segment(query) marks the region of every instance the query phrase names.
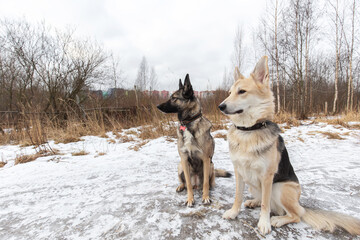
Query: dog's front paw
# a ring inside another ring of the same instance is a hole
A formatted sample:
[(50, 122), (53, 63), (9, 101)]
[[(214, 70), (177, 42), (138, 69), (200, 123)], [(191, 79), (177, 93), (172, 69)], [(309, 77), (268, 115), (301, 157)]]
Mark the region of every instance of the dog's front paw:
[(271, 232), (271, 226), (269, 218), (264, 217), (260, 217), (258, 224), (258, 228), (260, 232), (264, 235), (265, 235)]
[(209, 196), (203, 196), (202, 201), (203, 204), (207, 205), (211, 203), (211, 200)]
[(239, 210), (237, 210), (232, 208), (228, 210), (223, 214), (222, 218), (223, 217), (225, 219), (235, 219), (239, 213)]
[(181, 192), (185, 189), (185, 185), (183, 184), (181, 184), (177, 187), (176, 192)]
[(185, 203), (186, 206), (189, 207), (193, 207), (195, 203), (194, 199), (192, 198), (188, 198), (186, 202)]

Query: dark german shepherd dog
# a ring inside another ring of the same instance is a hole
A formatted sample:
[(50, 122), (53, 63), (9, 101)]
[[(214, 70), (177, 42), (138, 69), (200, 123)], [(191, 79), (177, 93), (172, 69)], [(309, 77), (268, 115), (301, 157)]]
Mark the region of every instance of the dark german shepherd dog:
[(212, 125), (209, 120), (202, 116), (201, 107), (199, 100), (195, 96), (188, 74), (187, 74), (183, 85), (180, 78), (179, 83), (179, 89), (173, 93), (168, 101), (157, 106), (158, 109), (166, 113), (177, 113), (180, 125), (177, 130), (178, 140), (178, 151), (182, 162), (178, 165), (178, 175), (180, 184), (175, 191), (180, 192), (187, 188), (187, 200), (185, 204), (191, 208), (194, 204), (193, 188), (203, 186), (203, 191), (202, 202), (208, 205), (211, 201), (209, 197), (209, 188), (215, 185), (215, 177), (230, 177), (231, 174), (223, 170), (214, 169), (214, 165), (212, 159), (215, 145), (214, 140), (210, 133)]

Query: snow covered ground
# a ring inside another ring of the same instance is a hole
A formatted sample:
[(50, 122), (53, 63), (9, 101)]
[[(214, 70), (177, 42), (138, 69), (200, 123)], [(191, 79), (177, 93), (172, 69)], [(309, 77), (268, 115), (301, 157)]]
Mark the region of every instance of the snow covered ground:
[[(178, 184), (177, 173), (178, 155), (175, 141), (169, 141), (164, 137), (149, 141), (137, 151), (133, 150), (139, 141), (121, 143), (115, 136), (109, 133), (107, 138), (88, 136), (79, 142), (66, 144), (49, 144), (54, 148), (58, 149), (62, 155), (43, 157), (33, 162), (13, 166), (16, 155), (35, 153), (31, 147), (7, 146), (0, 146), (0, 159), (9, 161), (5, 168), (0, 168), (0, 239), (8, 240), (13, 239), (261, 239), (254, 229), (259, 216), (259, 210), (243, 209), (237, 219), (231, 221), (220, 218), (224, 211), (232, 206), (235, 190), (234, 178), (225, 179), (221, 178), (216, 179), (216, 187), (211, 191), (212, 205), (206, 206), (201, 205), (201, 191), (195, 191), (195, 208), (188, 208), (183, 205), (186, 199), (186, 192), (179, 193), (174, 192)], [(310, 124), (304, 122), (301, 126), (288, 129), (283, 133), (292, 163), (302, 185), (301, 202), (304, 206), (338, 211), (360, 218), (360, 130), (351, 130), (338, 126), (328, 126), (324, 123)], [(339, 231), (333, 234), (325, 233), (312, 230), (304, 222), (275, 229), (265, 239), (360, 239)], [(229, 157), (227, 142), (221, 138), (216, 138), (216, 147), (213, 161), (216, 168), (222, 168), (234, 172)], [(318, 131), (339, 133), (343, 140), (329, 139)], [(79, 156), (70, 154), (83, 150), (90, 154)], [(246, 189), (245, 199), (251, 197)], [(213, 133), (225, 133), (224, 129)]]

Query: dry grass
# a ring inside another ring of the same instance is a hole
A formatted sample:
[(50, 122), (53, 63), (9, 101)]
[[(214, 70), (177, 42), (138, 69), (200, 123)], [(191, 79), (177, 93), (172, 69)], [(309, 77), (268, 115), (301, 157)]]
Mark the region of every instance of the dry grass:
[(137, 131), (133, 130), (129, 130), (125, 132), (127, 133), (125, 134), (136, 135), (137, 135)]
[(89, 153), (84, 150), (82, 150), (80, 151), (71, 153), (72, 156), (79, 156), (88, 155)]
[[(177, 137), (176, 128), (177, 119), (175, 114), (164, 114), (157, 110), (154, 104), (148, 108), (139, 107), (140, 111), (131, 115), (120, 118), (113, 116), (109, 116), (101, 112), (95, 112), (87, 113), (87, 118), (80, 118), (75, 114), (69, 112), (67, 121), (55, 120), (45, 116), (35, 115), (26, 115), (15, 127), (3, 122), (2, 129), (13, 129), (9, 131), (1, 131), (0, 144), (19, 144), (22, 146), (39, 146), (45, 144), (48, 140), (53, 140), (57, 143), (68, 143), (80, 141), (82, 136), (94, 135), (107, 138), (106, 132), (112, 131), (113, 133), (120, 142), (130, 142), (137, 138), (144, 140), (153, 139), (164, 136), (170, 141)], [(321, 118), (314, 120), (314, 122), (323, 122), (352, 129), (360, 129), (360, 124), (348, 124), (349, 121), (360, 121), (360, 113), (352, 112), (333, 119)], [(212, 131), (223, 129), (227, 129), (228, 118), (219, 112), (214, 102), (215, 106), (208, 106), (207, 112), (204, 112), (204, 116), (211, 121), (213, 126)], [(300, 122), (291, 113), (284, 112), (275, 115), (274, 121), (277, 123), (283, 123), (282, 129), (288, 129), (294, 126), (299, 126)], [(227, 139), (222, 133), (214, 137)], [(136, 130), (124, 130), (132, 127), (140, 127)], [(109, 140), (111, 144), (116, 140)]]
[(212, 125), (212, 131), (227, 129), (228, 129), (228, 128), (225, 122), (221, 122), (219, 123), (212, 123), (213, 127)]
[(136, 133), (137, 137), (143, 140), (150, 139), (155, 139), (163, 136), (172, 137), (177, 137), (177, 133), (176, 128), (174, 122), (166, 121), (159, 121), (159, 122), (144, 126), (138, 129), (139, 131)]
[(102, 132), (99, 136), (99, 137), (104, 138), (108, 138), (108, 137), (105, 132), (103, 134)]
[(122, 135), (119, 139), (121, 143), (123, 143), (135, 141), (135, 140), (132, 136), (126, 135)]
[(108, 139), (107, 142), (113, 144), (117, 143), (116, 142), (116, 140), (112, 139)]
[(313, 121), (316, 122), (324, 122), (328, 124), (335, 125), (339, 125), (348, 129), (360, 129), (360, 124), (347, 124), (350, 122), (359, 122), (360, 120), (360, 113), (358, 112), (349, 112), (349, 113), (341, 115), (339, 117), (328, 119), (330, 118), (318, 118)]
[(139, 142), (134, 145), (130, 146), (128, 149), (130, 150), (139, 151), (143, 146), (149, 142), (149, 140), (143, 140)]
[(68, 143), (82, 141), (82, 139), (78, 136), (73, 136), (69, 134), (63, 134), (65, 135), (60, 135), (60, 136), (54, 139), (55, 143), (57, 144), (62, 143), (66, 144)]
[(167, 136), (166, 139), (166, 141), (170, 142), (174, 142), (176, 140), (172, 137)]
[(41, 154), (36, 153), (34, 154), (24, 155), (26, 154), (17, 155), (15, 159), (15, 165), (20, 164), (27, 163), (35, 160), (40, 157), (41, 157)]
[(339, 133), (329, 132), (321, 132), (325, 137), (326, 135), (328, 139), (334, 139), (343, 140), (345, 139), (338, 134)]
[(282, 124), (286, 123), (286, 126), (284, 126), (285, 129), (289, 129), (292, 126), (298, 126), (300, 125), (300, 121), (295, 118), (291, 113), (285, 112), (281, 112), (275, 115), (273, 120), (275, 123)]
[(98, 152), (97, 155), (93, 156), (96, 158), (97, 157), (106, 155), (106, 153), (104, 152)]
[(216, 133), (214, 136), (214, 138), (222, 138), (226, 140), (227, 140), (227, 134), (221, 133)]
[(4, 167), (7, 163), (8, 162), (0, 162), (0, 168)]
[(321, 134), (325, 136), (329, 139), (333, 139), (344, 140), (343, 136), (342, 138), (338, 133), (331, 132), (319, 131), (310, 131), (306, 134), (311, 135)]
[(346, 122), (341, 119), (342, 118), (337, 118), (335, 119), (316, 119), (315, 122), (324, 122), (330, 125), (334, 125), (336, 128), (336, 125), (339, 125), (346, 128), (350, 128), (350, 125)]
[(142, 139), (155, 139), (162, 136), (161, 134), (156, 128), (148, 126), (145, 127), (145, 126), (140, 129), (140, 133), (138, 135), (139, 138)]
[(360, 129), (360, 124), (351, 124), (350, 127), (350, 129)]
[(29, 155), (21, 154), (16, 156), (14, 165), (30, 162), (33, 161), (40, 157), (55, 155), (56, 155), (60, 154), (58, 150), (56, 149), (52, 149), (43, 145), (38, 147), (38, 151), (34, 154), (27, 154)]
[(120, 139), (122, 135), (119, 131), (115, 130), (112, 131), (112, 132), (116, 139)]
[(343, 136), (350, 136), (351, 132), (350, 131), (348, 132), (342, 133)]

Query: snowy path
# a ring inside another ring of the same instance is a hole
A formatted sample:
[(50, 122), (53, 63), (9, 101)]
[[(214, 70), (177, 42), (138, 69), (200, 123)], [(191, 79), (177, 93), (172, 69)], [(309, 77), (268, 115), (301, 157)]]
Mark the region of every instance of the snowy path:
[[(118, 143), (109, 143), (108, 139), (96, 137), (83, 137), (84, 141), (66, 144), (50, 144), (65, 155), (44, 157), (29, 163), (12, 166), (16, 154), (34, 152), (30, 147), (22, 148), (15, 146), (0, 146), (0, 158), (10, 161), (5, 167), (0, 169), (0, 239), (8, 240), (13, 239), (187, 239), (262, 239), (249, 225), (256, 226), (259, 213), (259, 209), (252, 210), (244, 209), (236, 220), (230, 221), (221, 219), (222, 213), (231, 206), (234, 199), (235, 185), (234, 178), (226, 179), (216, 179), (217, 186), (211, 191), (212, 205), (206, 206), (201, 205), (201, 191), (195, 191), (195, 208), (186, 208), (183, 204), (186, 198), (185, 192), (179, 194), (175, 192), (178, 183), (177, 174), (177, 166), (179, 159), (175, 142), (170, 142), (163, 138), (152, 140), (137, 151), (128, 149), (136, 142)], [(322, 124), (313, 124), (290, 128), (283, 134), (293, 164), (302, 185), (303, 191), (301, 201), (303, 205), (341, 212), (360, 218), (360, 130), (348, 130), (344, 128)], [(273, 230), (265, 239), (357, 239), (341, 231), (331, 234), (314, 231), (302, 222)], [(227, 142), (223, 139), (216, 137), (216, 148), (213, 161), (216, 168), (222, 168), (234, 172), (229, 158)], [(327, 139), (324, 135), (312, 131), (328, 131), (341, 133), (345, 140)], [(88, 155), (74, 157), (70, 154), (80, 150), (88, 151)], [(245, 198), (251, 197), (246, 191)], [(106, 152), (100, 157), (98, 152)]]

